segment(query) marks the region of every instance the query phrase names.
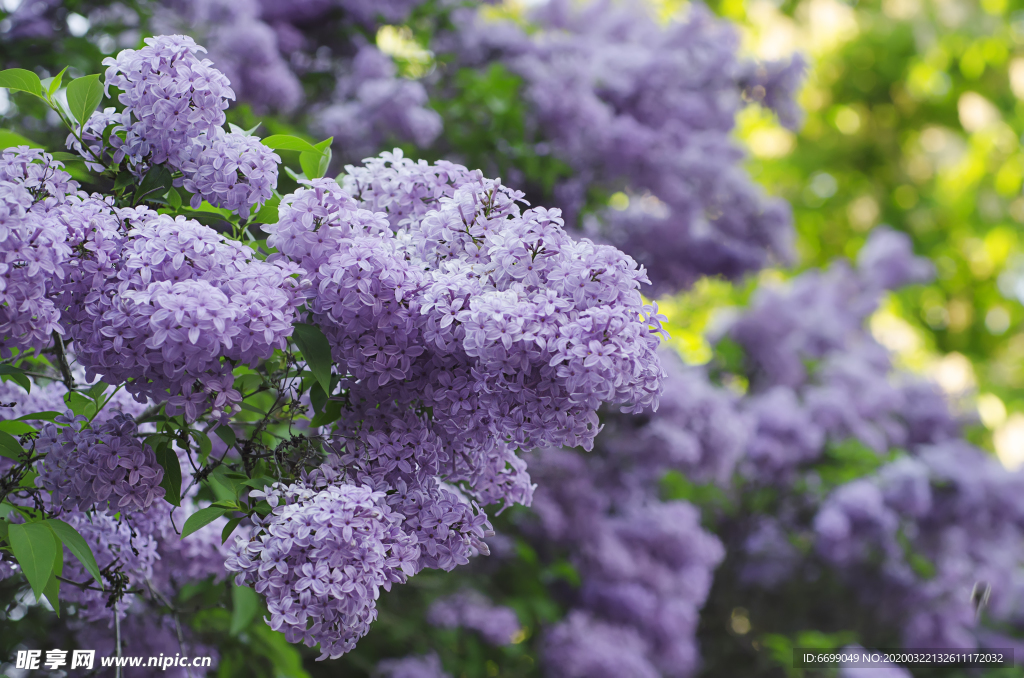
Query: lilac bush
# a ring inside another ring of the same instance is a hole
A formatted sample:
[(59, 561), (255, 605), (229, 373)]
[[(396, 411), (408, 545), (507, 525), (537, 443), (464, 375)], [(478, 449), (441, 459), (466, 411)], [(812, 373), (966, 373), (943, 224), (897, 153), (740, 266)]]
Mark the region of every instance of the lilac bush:
[[(296, 137), (223, 130), (232, 85), (190, 37), (147, 37), (144, 47), (108, 58), (106, 77), (80, 79), (69, 86), (69, 101), (85, 88), (98, 108), (106, 91), (124, 107), (68, 112), (40, 89), (38, 95), (71, 129), (68, 141), (107, 192), (87, 194), (50, 154), (21, 147), (3, 152), (4, 232), (7, 240), (2, 332), (4, 401), (0, 498), (4, 507), (4, 540), (36, 595), (73, 604), (72, 632), (89, 639), (86, 622), (153, 630), (155, 648), (173, 624), (180, 648), (193, 641), (181, 627), (180, 597), (191, 587), (233, 579), (237, 613), (250, 626), (264, 604), (269, 627), (291, 642), (319, 647), (321, 660), (349, 653), (375, 620), (379, 593), (425, 569), (450, 570), (489, 550), (484, 539), (494, 534), (485, 507), (530, 504), (534, 488), (520, 450), (539, 445), (593, 445), (604, 402), (626, 413), (654, 409), (661, 390), (661, 315), (640, 296), (647, 274), (631, 258), (607, 245), (568, 237), (558, 209), (527, 208), (522, 193), (453, 163), (410, 163), (397, 151), (352, 167), (338, 181), (323, 178), (330, 151)], [(457, 623), (477, 628), (494, 642), (509, 643), (519, 627), (511, 610), (463, 606)], [(47, 577), (66, 584), (41, 586), (33, 553), (21, 545), (39, 537), (65, 544), (62, 570), (50, 562)], [(280, 158), (275, 149), (302, 152), (296, 190), (282, 197), (276, 190)], [(666, 567), (684, 567), (677, 554), (666, 554)]]

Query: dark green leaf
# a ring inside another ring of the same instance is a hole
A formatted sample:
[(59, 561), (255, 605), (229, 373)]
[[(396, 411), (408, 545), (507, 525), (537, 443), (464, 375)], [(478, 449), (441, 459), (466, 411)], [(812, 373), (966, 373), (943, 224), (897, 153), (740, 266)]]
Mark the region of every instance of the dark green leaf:
[(300, 350), (309, 368), (327, 395), (331, 393), (331, 370), (333, 361), (329, 342), (319, 327), (314, 325), (295, 323), (292, 338)]
[(99, 74), (93, 74), (73, 80), (68, 86), (66, 91), (69, 110), (80, 124), (84, 125), (103, 99), (104, 93), (104, 87)]
[(62, 542), (56, 534), (51, 531), (51, 535), (54, 540), (55, 554), (50, 576), (44, 588), (43, 593), (59, 618), (60, 615), (60, 603), (59, 599), (60, 581), (57, 577), (63, 574), (63, 564), (64, 558)]
[(18, 440), (6, 432), (0, 431), (0, 456), (2, 456), (17, 461), (22, 457), (24, 451)]
[(200, 453), (200, 463), (204, 463), (212, 451), (212, 442), (206, 434), (199, 431), (191, 431), (190, 433), (191, 437), (195, 440), (199, 447)]
[(179, 459), (171, 447), (166, 441), (153, 448), (158, 462), (164, 471), (163, 477), (160, 485), (165, 491), (165, 500), (174, 506), (180, 506), (182, 477)]
[(249, 626), (255, 617), (260, 605), (260, 597), (254, 590), (248, 587), (232, 584), (232, 601), (233, 607), (230, 631), (230, 635), (236, 635)]
[(85, 568), (88, 572), (102, 587), (103, 583), (98, 566), (93, 553), (89, 545), (74, 527), (59, 519), (47, 519), (46, 523), (53, 531), (60, 540)]
[(137, 204), (146, 197), (154, 193), (158, 193), (162, 194), (172, 187), (172, 177), (170, 171), (163, 165), (154, 165), (149, 170), (144, 177), (135, 194), (134, 201)]
[(14, 68), (0, 71), (0, 87), (7, 88), (11, 90), (24, 91), (37, 96), (42, 96), (42, 85), (38, 76), (34, 73), (24, 69)]
[(321, 413), (316, 415), (309, 424), (313, 427), (319, 427), (329, 425), (340, 418), (342, 409), (340, 401), (333, 400), (329, 400)]
[(22, 387), (27, 393), (31, 393), (31, 380), (25, 375), (23, 371), (10, 365), (0, 365), (0, 377), (5, 377), (14, 381)]
[(314, 411), (317, 414), (323, 411), (328, 399), (327, 395), (319, 382), (315, 382), (310, 390), (310, 401)]
[(134, 178), (129, 172), (123, 172), (118, 174), (115, 180), (114, 187), (115, 192), (121, 192), (134, 182)]
[(233, 446), (237, 444), (237, 439), (233, 430), (229, 426), (221, 425), (215, 431), (216, 435), (222, 439), (229, 447)]
[(222, 532), (222, 544), (224, 544), (229, 536), (230, 536), (240, 523), (242, 519), (241, 517), (230, 519)]
[(14, 555), (31, 586), (37, 600), (41, 598), (42, 593), (50, 578), (56, 555), (56, 546), (54, 534), (47, 526), (41, 523), (28, 523), (10, 526), (8, 536)]
[(228, 509), (212, 506), (211, 507), (200, 510), (188, 517), (183, 527), (181, 538), (183, 539), (214, 521), (223, 515)]
[(305, 152), (311, 152), (319, 154), (319, 150), (313, 145), (306, 141), (297, 137), (289, 135), (273, 135), (262, 140), (263, 144), (275, 150), (283, 150)]

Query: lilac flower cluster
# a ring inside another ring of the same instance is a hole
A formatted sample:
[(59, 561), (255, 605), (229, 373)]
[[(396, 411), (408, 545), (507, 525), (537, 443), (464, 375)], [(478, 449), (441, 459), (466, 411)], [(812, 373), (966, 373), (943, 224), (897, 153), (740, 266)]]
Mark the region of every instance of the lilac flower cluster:
[[(269, 242), (319, 276), (314, 310), (335, 346), (336, 358), (358, 378), (381, 388), (393, 380), (411, 385), (422, 379), (402, 400), (420, 399), (433, 408), (435, 420), (451, 419), (450, 434), (486, 427), (491, 434), (518, 444), (590, 444), (596, 431), (594, 410), (602, 400), (636, 411), (656, 403), (661, 369), (655, 354), (660, 326), (654, 309), (642, 304), (638, 289), (645, 280), (643, 270), (614, 249), (566, 237), (557, 210), (519, 210), (521, 194), (459, 168), (466, 182), (448, 189), (453, 196), (439, 198), (436, 208), (419, 218), (412, 206), (377, 195), (358, 194), (368, 205), (395, 215), (407, 215), (396, 225), (366, 210), (331, 181), (321, 180), (285, 199)], [(419, 200), (418, 194), (443, 193), (433, 182), (448, 182), (447, 164), (431, 173), (417, 169), (390, 186), (406, 184), (396, 198)], [(343, 251), (328, 258), (320, 248), (321, 242), (331, 243), (328, 251)], [(393, 327), (406, 336), (381, 334), (383, 327)], [(508, 388), (518, 394), (513, 403), (504, 398)], [(412, 184), (425, 178), (429, 183), (421, 188)], [(458, 395), (467, 387), (468, 402)], [(540, 406), (542, 393), (551, 403)], [(352, 173), (365, 182), (366, 173)]]
[[(235, 98), (228, 79), (200, 54), (206, 51), (189, 36), (164, 36), (146, 38), (146, 46), (139, 50), (125, 50), (106, 60), (105, 86), (121, 89), (119, 100), (125, 107), (111, 137), (115, 163), (127, 156), (130, 169), (140, 178), (152, 165), (165, 164), (183, 173), (174, 183), (193, 193), (192, 208), (198, 208), (203, 200), (237, 213), (244, 218), (270, 198), (277, 183), (277, 166), (281, 159), (257, 139), (240, 132), (226, 133), (223, 128), (228, 101)], [(93, 136), (99, 127), (109, 124), (109, 114), (97, 112), (87, 126)], [(69, 139), (69, 147), (77, 146), (72, 135)], [(123, 142), (116, 133), (125, 134)]]
[(96, 428), (85, 428), (85, 417), (57, 417), (58, 426), (50, 423), (44, 426), (36, 443), (36, 452), (46, 456), (38, 465), (38, 485), (50, 492), (51, 508), (58, 513), (77, 510), (105, 509), (110, 513), (141, 511), (149, 508), (155, 500), (163, 497), (165, 492), (160, 486), (164, 471), (157, 461), (153, 450), (137, 438), (137, 426), (131, 416), (116, 413)]
[(384, 495), (363, 486), (331, 483), (333, 474), (326, 470), (312, 474), (308, 480), (288, 486), (280, 484), (250, 495), (267, 498), (274, 510), (264, 519), (255, 518), (250, 538), (236, 537), (234, 555), (225, 562), (227, 570), (239, 573), (235, 582), (251, 585), (267, 599), (271, 629), (284, 632), (289, 641), (321, 646), (321, 659), (338, 657), (352, 649), (376, 617), (375, 603), (380, 586), (389, 589), (392, 582), (404, 582), (407, 575), (414, 573), (418, 550), (414, 540), (400, 530), (400, 520), (383, 501)]
[[(738, 58), (739, 37), (734, 28), (697, 4), (689, 9), (685, 20), (660, 23), (643, 3), (575, 2), (555, 0), (540, 5), (530, 16), (531, 32), (509, 23), (461, 15), (456, 47), (465, 63), (485, 67), (496, 57), (523, 80), (530, 124), (544, 136), (544, 146), (574, 169), (575, 174), (555, 187), (555, 194), (570, 223), (627, 251), (649, 270), (656, 294), (682, 289), (704, 274), (736, 277), (764, 266), (771, 257), (786, 259), (791, 249), (791, 217), (786, 203), (766, 198), (740, 166), (743, 154), (730, 137), (737, 113), (744, 104), (742, 93), (778, 110), (783, 123), (796, 124), (798, 115), (792, 101), (804, 67), (799, 57), (785, 63), (754, 64)], [(579, 219), (589, 191), (596, 187), (629, 195), (628, 209), (610, 209)]]
[(478, 632), (485, 641), (496, 646), (511, 644), (521, 628), (517, 616), (511, 608), (495, 605), (482, 594), (470, 588), (447, 597), (434, 600), (427, 613), (427, 623), (443, 628), (464, 628)]
[(52, 332), (63, 333), (59, 325), (60, 311), (51, 298), (62, 284), (65, 263), (73, 254), (67, 243), (67, 231), (55, 210), (68, 194), (77, 191), (77, 184), (48, 153), (22, 146), (6, 149), (0, 157), (0, 355), (9, 356), (11, 349), (40, 349), (50, 344)]
[(117, 211), (124, 234), (116, 261), (90, 281), (92, 285), (69, 327), (79, 358), (90, 377), (98, 373), (108, 382), (123, 383), (132, 395), (168, 402), (170, 413), (184, 412), (190, 421), (211, 406), (226, 415), (236, 410), (240, 395), (233, 387), (231, 368), (222, 358), (252, 364), (271, 355), (275, 349), (286, 349), (298, 306), (302, 304), (300, 270), (285, 262), (270, 263), (259, 260), (251, 249), (185, 217), (172, 218), (142, 207)]

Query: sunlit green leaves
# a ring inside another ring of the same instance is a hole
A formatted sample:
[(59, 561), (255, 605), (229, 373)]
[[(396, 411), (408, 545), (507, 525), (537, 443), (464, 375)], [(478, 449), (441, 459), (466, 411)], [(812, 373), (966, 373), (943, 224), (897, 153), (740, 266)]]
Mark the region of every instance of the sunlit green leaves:
[(39, 77), (34, 73), (24, 69), (14, 68), (0, 71), (0, 86), (15, 91), (21, 91), (38, 96), (42, 96), (43, 89)]

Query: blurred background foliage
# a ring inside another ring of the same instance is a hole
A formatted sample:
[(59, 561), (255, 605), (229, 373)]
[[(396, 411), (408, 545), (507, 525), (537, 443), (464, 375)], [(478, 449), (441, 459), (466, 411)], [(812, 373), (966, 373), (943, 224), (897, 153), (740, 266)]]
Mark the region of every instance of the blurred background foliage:
[[(1024, 157), (1020, 141), (1024, 128), (1024, 3), (1001, 0), (887, 0), (877, 1), (806, 0), (794, 2), (722, 0), (711, 7), (741, 25), (747, 50), (763, 58), (776, 58), (801, 49), (811, 58), (809, 77), (799, 99), (807, 118), (798, 133), (789, 132), (756, 106), (742, 112), (736, 133), (750, 150), (749, 170), (772, 194), (785, 198), (793, 207), (797, 234), (797, 271), (824, 265), (838, 255), (854, 256), (871, 230), (884, 223), (911, 235), (917, 252), (935, 262), (936, 282), (892, 295), (870, 323), (876, 338), (896, 353), (902, 365), (935, 378), (966, 409), (978, 412), (973, 438), (998, 452), (1004, 464), (1013, 468), (1024, 462), (1024, 308), (1024, 252), (1022, 248)], [(692, 362), (705, 362), (711, 355), (701, 336), (721, 308), (743, 293), (719, 282), (707, 281), (663, 306), (674, 322), (674, 342)], [(762, 282), (780, 279), (794, 271), (766, 270)]]

